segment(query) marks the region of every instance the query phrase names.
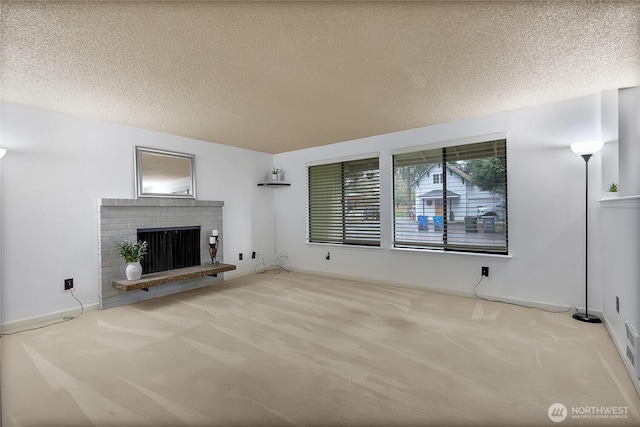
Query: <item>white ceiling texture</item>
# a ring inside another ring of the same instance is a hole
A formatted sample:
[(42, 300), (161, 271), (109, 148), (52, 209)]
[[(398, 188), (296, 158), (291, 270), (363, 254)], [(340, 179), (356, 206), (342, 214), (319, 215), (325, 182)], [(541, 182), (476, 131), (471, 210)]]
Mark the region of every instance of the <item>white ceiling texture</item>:
[(27, 2), (3, 1), (1, 7), (1, 97), (7, 101), (270, 153), (278, 153), (477, 116), (598, 93), (608, 89), (640, 85), (640, 3), (635, 1), (581, 1), (321, 2), (111, 1)]

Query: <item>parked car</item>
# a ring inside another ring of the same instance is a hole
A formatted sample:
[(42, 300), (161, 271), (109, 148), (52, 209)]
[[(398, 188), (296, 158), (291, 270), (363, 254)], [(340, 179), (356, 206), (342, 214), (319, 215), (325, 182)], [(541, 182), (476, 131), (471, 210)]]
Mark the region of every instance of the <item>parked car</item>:
[(477, 218), (480, 219), (491, 216), (495, 217), (495, 219), (500, 220), (504, 220), (506, 216), (506, 208), (504, 204), (500, 204), (493, 206), (478, 206), (477, 209), (478, 211)]

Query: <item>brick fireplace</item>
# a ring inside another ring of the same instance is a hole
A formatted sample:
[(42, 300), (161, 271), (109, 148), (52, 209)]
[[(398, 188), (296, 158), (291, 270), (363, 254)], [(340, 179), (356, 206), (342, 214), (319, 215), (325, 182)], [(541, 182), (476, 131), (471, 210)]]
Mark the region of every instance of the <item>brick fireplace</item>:
[(118, 256), (115, 242), (127, 239), (137, 239), (138, 229), (154, 229), (166, 227), (200, 227), (200, 264), (205, 264), (209, 259), (209, 236), (214, 228), (220, 232), (220, 245), (217, 259), (222, 262), (223, 246), (224, 238), (222, 234), (223, 226), (222, 210), (224, 203), (220, 201), (207, 201), (161, 198), (115, 199), (98, 199), (98, 246), (99, 252), (100, 308), (108, 308), (140, 301), (210, 285), (223, 280), (223, 274), (218, 274), (218, 277), (206, 276), (158, 286), (145, 291), (140, 290), (125, 292), (112, 287), (112, 280), (125, 277), (126, 262)]

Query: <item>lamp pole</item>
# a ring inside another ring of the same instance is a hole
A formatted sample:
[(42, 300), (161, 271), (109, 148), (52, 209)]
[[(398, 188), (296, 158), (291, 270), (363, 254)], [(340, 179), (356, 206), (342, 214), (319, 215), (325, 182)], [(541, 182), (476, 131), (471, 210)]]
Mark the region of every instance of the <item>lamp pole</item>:
[(588, 221), (588, 194), (589, 196), (588, 187), (588, 163), (593, 154), (601, 149), (602, 143), (591, 152), (586, 152), (577, 148), (580, 144), (573, 144), (571, 148), (577, 154), (581, 155), (585, 162), (585, 180), (586, 178), (585, 187), (585, 312), (583, 313), (578, 312), (573, 315), (574, 319), (589, 323), (601, 323), (601, 319), (594, 315), (588, 313), (588, 228), (589, 230)]

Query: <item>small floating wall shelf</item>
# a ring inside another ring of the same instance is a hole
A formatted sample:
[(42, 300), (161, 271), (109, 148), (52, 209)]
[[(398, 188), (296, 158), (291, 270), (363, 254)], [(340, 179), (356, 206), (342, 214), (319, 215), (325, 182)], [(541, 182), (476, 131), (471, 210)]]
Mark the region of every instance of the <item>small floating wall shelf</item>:
[(260, 186), (279, 187), (288, 186), (292, 185), (290, 183), (274, 182), (265, 182), (263, 183), (259, 183), (256, 185)]

